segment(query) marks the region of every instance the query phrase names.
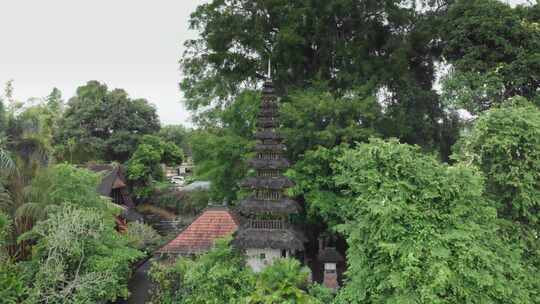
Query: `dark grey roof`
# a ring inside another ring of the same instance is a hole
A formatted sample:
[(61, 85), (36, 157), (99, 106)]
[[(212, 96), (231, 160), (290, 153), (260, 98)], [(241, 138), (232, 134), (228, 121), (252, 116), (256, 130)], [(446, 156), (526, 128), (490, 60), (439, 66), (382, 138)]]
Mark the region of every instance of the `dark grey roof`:
[(289, 161), (283, 158), (279, 159), (263, 159), (255, 158), (248, 161), (248, 164), (254, 168), (255, 169), (284, 169), (289, 167), (290, 165)]
[(282, 152), (286, 150), (286, 146), (283, 144), (269, 144), (257, 143), (254, 150), (258, 152), (266, 151), (275, 152)]
[(283, 139), (283, 136), (281, 134), (274, 131), (267, 130), (263, 130), (255, 133), (255, 138), (258, 139), (264, 140), (265, 139), (270, 139), (279, 140)]
[(270, 177), (259, 177), (256, 176), (252, 177), (248, 177), (239, 184), (243, 187), (251, 189), (271, 189), (276, 190), (293, 187), (294, 183), (286, 176)]
[(261, 109), (258, 114), (258, 117), (279, 117), (280, 115), (278, 109)]
[(273, 120), (266, 118), (268, 117), (264, 117), (262, 118), (258, 118), (260, 119), (256, 122), (256, 126), (262, 128), (275, 128), (279, 126), (279, 122), (277, 120)]
[(264, 109), (277, 109), (279, 108), (277, 103), (276, 103), (274, 99), (263, 99), (262, 103), (261, 104), (261, 108)]
[(300, 250), (304, 249), (303, 241), (302, 237), (297, 234), (297, 232), (291, 229), (260, 229), (242, 228), (237, 232), (232, 244), (237, 248), (242, 249), (255, 248), (259, 249), (266, 248), (279, 249)]
[(99, 173), (103, 176), (101, 182), (98, 186), (97, 190), (101, 195), (106, 196), (110, 196), (113, 186), (114, 182), (119, 176), (119, 165), (107, 164), (91, 164), (86, 167), (90, 170), (94, 172)]
[(112, 195), (112, 191), (115, 186), (115, 181), (120, 180), (123, 187), (119, 188), (121, 192), (123, 197), (123, 202), (128, 208), (132, 208), (135, 206), (128, 192), (126, 185), (127, 185), (127, 181), (124, 174), (122, 166), (118, 164), (90, 164), (86, 166), (88, 170), (101, 174), (102, 178), (100, 183), (97, 188), (97, 192), (101, 195), (111, 197)]
[(259, 200), (251, 196), (243, 200), (238, 203), (237, 208), (238, 212), (242, 214), (251, 215), (261, 213), (289, 214), (295, 214), (300, 212), (301, 208), (297, 202), (288, 198), (283, 198), (277, 201)]
[(323, 252), (319, 252), (317, 259), (322, 262), (337, 263), (342, 262), (345, 260), (343, 256), (333, 247), (326, 247), (326, 248), (321, 251)]

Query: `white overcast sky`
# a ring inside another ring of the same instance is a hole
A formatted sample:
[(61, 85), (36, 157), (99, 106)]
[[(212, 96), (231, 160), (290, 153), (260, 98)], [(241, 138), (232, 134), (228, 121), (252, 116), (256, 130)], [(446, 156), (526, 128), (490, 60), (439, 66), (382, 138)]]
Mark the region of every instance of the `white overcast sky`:
[[(143, 97), (155, 104), (163, 124), (189, 124), (189, 113), (182, 107), (182, 97), (178, 85), (180, 77), (178, 61), (183, 51), (183, 42), (197, 35), (188, 29), (189, 14), (205, 0), (7, 0), (0, 0), (0, 85), (13, 78), (16, 98), (22, 100), (32, 97), (42, 97), (47, 95), (53, 87), (58, 87), (66, 100), (74, 95), (76, 88), (89, 80), (98, 80), (104, 82), (111, 88), (123, 88), (133, 97)], [(503, 0), (509, 3), (527, 3), (526, 0)]]

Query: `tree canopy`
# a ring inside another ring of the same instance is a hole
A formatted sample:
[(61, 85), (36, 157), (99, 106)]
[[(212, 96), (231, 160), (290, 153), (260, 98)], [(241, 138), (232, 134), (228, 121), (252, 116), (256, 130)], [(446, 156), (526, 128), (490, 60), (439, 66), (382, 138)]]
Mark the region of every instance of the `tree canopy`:
[(110, 90), (106, 85), (96, 81), (90, 81), (85, 85), (78, 88), (76, 95), (68, 101), (66, 110), (60, 123), (59, 131), (55, 138), (55, 142), (59, 147), (61, 156), (69, 161), (71, 156), (74, 162), (81, 162), (99, 159), (108, 161), (112, 160), (123, 161), (127, 160), (135, 150), (141, 136), (158, 132), (160, 127), (155, 107), (144, 99), (131, 99), (123, 89)]
[[(308, 88), (321, 81), (327, 84), (327, 92), (337, 98), (344, 96), (358, 87), (372, 96), (378, 95), (384, 102), (387, 108), (384, 114), (388, 136), (398, 136), (410, 143), (420, 144), (433, 149), (446, 148), (452, 144), (457, 133), (444, 122), (454, 120), (443, 109), (433, 88), (435, 77), (435, 59), (440, 52), (440, 47), (432, 42), (438, 37), (433, 25), (444, 11), (445, 4), (438, 1), (422, 1), (423, 10), (416, 9), (416, 1), (378, 1), (356, 0), (324, 1), (222, 1), (216, 0), (199, 6), (191, 18), (191, 27), (200, 31), (200, 38), (186, 42), (187, 50), (181, 60), (184, 76), (181, 87), (186, 97), (186, 106), (204, 116), (212, 112), (207, 110), (231, 106), (243, 91), (256, 88), (265, 73), (268, 60), (271, 60), (274, 81), (279, 95), (285, 95), (292, 90)], [(356, 112), (349, 113), (352, 120), (360, 121), (363, 117)], [(345, 110), (348, 103), (339, 103), (339, 110)]]
[(453, 66), (454, 70), (451, 74), (452, 78), (448, 83), (449, 100), (475, 113), (489, 109), (492, 105), (499, 104), (514, 96), (522, 96), (529, 99), (537, 98), (537, 91), (540, 85), (538, 78), (540, 71), (540, 58), (536, 51), (540, 46), (540, 29), (539, 25), (540, 17), (538, 4), (528, 7), (513, 8), (503, 2), (495, 0), (458, 0), (449, 9), (442, 27), (443, 51), (444, 58)]
[(141, 138), (140, 143), (130, 159), (127, 163), (127, 177), (133, 184), (135, 194), (138, 198), (147, 199), (153, 192), (152, 186), (154, 182), (158, 182), (164, 180), (164, 173), (162, 168), (162, 164), (173, 165), (180, 164), (184, 157), (181, 149), (172, 142), (164, 141), (160, 137), (153, 135), (146, 135)]
[(349, 246), (347, 254), (349, 264), (346, 285), (340, 292), (337, 303), (527, 303), (534, 301), (535, 292), (530, 280), (534, 277), (521, 262), (519, 247), (507, 244), (498, 236), (497, 211), (483, 195), (483, 180), (480, 172), (462, 165), (450, 166), (439, 163), (434, 157), (422, 154), (417, 148), (390, 141), (375, 140), (347, 151), (338, 159), (336, 182), (352, 197), (349, 202), (340, 206), (344, 222), (336, 228), (346, 235)]

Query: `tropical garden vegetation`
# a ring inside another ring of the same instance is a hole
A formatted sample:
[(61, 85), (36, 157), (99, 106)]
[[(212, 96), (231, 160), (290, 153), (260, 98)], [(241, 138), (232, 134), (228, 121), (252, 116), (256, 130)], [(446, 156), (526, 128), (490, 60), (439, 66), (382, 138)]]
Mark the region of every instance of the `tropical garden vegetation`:
[[(125, 298), (132, 265), (146, 256), (161, 240), (150, 227), (132, 223), (126, 234), (116, 233), (114, 218), (121, 210), (95, 192), (100, 176), (83, 168), (88, 161), (124, 164), (136, 200), (148, 210), (192, 214), (204, 207), (209, 199), (234, 205), (243, 195), (238, 182), (251, 173), (245, 161), (251, 156), (261, 87), (269, 62), (280, 105), (282, 129), (292, 166), (286, 173), (296, 184), (289, 192), (305, 207), (297, 221), (314, 238), (328, 234), (344, 243), (347, 266), (342, 286), (336, 293), (308, 281), (308, 270), (293, 260), (283, 259), (255, 274), (245, 264), (244, 256), (229, 245), (229, 240), (220, 240), (210, 252), (194, 258), (181, 258), (171, 264), (155, 263), (149, 273), (155, 284), (151, 303), (540, 303), (540, 54), (540, 3), (513, 7), (499, 0), (348, 0), (314, 1), (209, 0), (191, 14), (190, 26), (199, 32), (198, 38), (185, 42), (186, 51), (180, 60), (182, 75), (180, 86), (186, 108), (193, 113), (195, 129), (161, 125), (153, 104), (94, 80), (84, 84), (66, 103), (57, 89), (38, 101), (21, 102), (13, 98), (14, 83), (7, 82), (0, 104), (0, 298), (7, 303), (103, 303)], [(196, 165), (195, 177), (213, 182), (209, 197), (196, 197), (179, 205), (174, 195), (163, 195), (164, 177), (160, 165), (180, 163), (189, 154)]]

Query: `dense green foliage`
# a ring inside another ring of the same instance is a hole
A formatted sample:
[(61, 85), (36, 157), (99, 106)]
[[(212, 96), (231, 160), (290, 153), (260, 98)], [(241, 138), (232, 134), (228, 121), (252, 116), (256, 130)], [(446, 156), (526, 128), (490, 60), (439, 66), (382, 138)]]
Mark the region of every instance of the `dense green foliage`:
[(338, 303), (532, 303), (534, 292), (530, 281), (533, 277), (521, 263), (519, 248), (504, 243), (499, 236), (495, 209), (483, 196), (483, 181), (480, 173), (463, 165), (449, 166), (441, 164), (433, 157), (421, 154), (417, 148), (399, 144), (395, 141), (386, 142), (376, 140), (345, 152), (338, 162), (336, 180), (337, 185), (343, 186), (352, 198), (348, 203), (341, 206), (340, 214), (345, 222), (336, 228), (346, 236), (349, 247), (347, 254), (349, 265), (347, 272), (347, 284), (340, 293)]
[(206, 207), (207, 207), (210, 201), (210, 193), (206, 190), (195, 190), (186, 192), (182, 192), (173, 190), (169, 190), (165, 192), (156, 194), (152, 197), (152, 204), (155, 206), (172, 210), (177, 214), (182, 215), (194, 215), (198, 214)]
[[(47, 97), (23, 102), (13, 99), (13, 84), (9, 82), (6, 89), (7, 111), (1, 111), (0, 150), (0, 274), (0, 296), (5, 303), (95, 303), (128, 297), (127, 281), (131, 273), (131, 265), (144, 255), (139, 249), (151, 251), (161, 244), (161, 238), (151, 227), (140, 224), (130, 224), (127, 234), (121, 235), (115, 231), (114, 217), (121, 209), (95, 191), (102, 177), (95, 173), (63, 163), (55, 165), (56, 161), (67, 160), (74, 162), (108, 160), (122, 161), (134, 151), (146, 132), (156, 134), (160, 127), (154, 108), (143, 100), (131, 100), (123, 90), (108, 91), (107, 87), (93, 81), (78, 89), (78, 94), (65, 106), (60, 91), (55, 88)], [(182, 150), (172, 143), (155, 136), (144, 143), (159, 151), (159, 161), (175, 164), (182, 161)], [(158, 164), (151, 163), (148, 168), (158, 174), (162, 174)], [(101, 127), (106, 128), (105, 134), (97, 132)], [(94, 149), (85, 151), (89, 143)], [(110, 153), (109, 149), (117, 149)]]
[(255, 129), (255, 120), (260, 100), (258, 92), (248, 90), (239, 95), (231, 106), (221, 111), (213, 111), (199, 120), (198, 122), (206, 128), (193, 131), (190, 138), (193, 160), (197, 164), (195, 173), (198, 178), (212, 181), (212, 198), (217, 201), (226, 200), (230, 201), (237, 198), (238, 184), (239, 180), (247, 174), (246, 160), (249, 158), (253, 142), (251, 138)]
[[(289, 158), (294, 161), (309, 150), (321, 145), (330, 148), (341, 143), (364, 141), (371, 136), (397, 137), (408, 143), (418, 144), (427, 150), (439, 152), (442, 159), (446, 159), (457, 136), (459, 120), (453, 111), (445, 108), (434, 89), (436, 59), (441, 59), (441, 45), (435, 26), (440, 26), (447, 11), (446, 1), (424, 1), (416, 8), (417, 1), (367, 1), (363, 0), (317, 1), (240, 1), (213, 1), (202, 5), (192, 14), (191, 26), (200, 31), (200, 38), (186, 42), (187, 50), (181, 60), (184, 76), (181, 86), (186, 97), (185, 105), (196, 114), (198, 125), (211, 135), (220, 137), (221, 144), (214, 146), (221, 151), (201, 154), (201, 149), (194, 149), (193, 156), (199, 159), (199, 171), (216, 185), (215, 198), (236, 198), (230, 191), (247, 172), (237, 162), (245, 159), (245, 150), (230, 148), (233, 142), (247, 142), (251, 137), (254, 127), (254, 108), (259, 103), (252, 91), (260, 85), (269, 58), (273, 69), (273, 79), (283, 104), (282, 113)], [(193, 146), (207, 146), (218, 142), (205, 135), (192, 138)], [(211, 171), (207, 167), (215, 168), (216, 164), (228, 169)]]
[(152, 135), (146, 135), (141, 138), (141, 142), (127, 163), (127, 178), (133, 183), (134, 189), (134, 194), (140, 199), (145, 199), (151, 196), (153, 190), (153, 186), (155, 182), (163, 181), (164, 177), (164, 173), (161, 164), (171, 165), (180, 164), (183, 159), (183, 154), (181, 149), (172, 142), (167, 142), (156, 136)]
[(99, 174), (67, 164), (57, 164), (41, 171), (32, 181), (28, 197), (29, 202), (37, 205), (38, 209), (44, 210), (46, 206), (55, 205), (61, 205), (66, 203), (73, 204), (81, 208), (92, 208), (100, 210), (105, 210), (107, 206), (107, 199), (101, 196), (96, 190), (101, 178)]
[(130, 247), (136, 248), (136, 249), (148, 251), (148, 253), (152, 253), (160, 245), (162, 245), (162, 237), (150, 226), (146, 224), (138, 222), (130, 222), (126, 233), (126, 237), (129, 243)]
[(240, 190), (237, 182), (246, 175), (247, 171), (246, 161), (250, 151), (250, 142), (244, 138), (222, 130), (215, 131), (198, 131), (194, 132), (192, 146), (194, 162), (198, 164), (195, 172), (198, 178), (205, 180), (209, 180), (212, 184), (212, 198), (218, 201), (236, 199), (236, 191)]
[(208, 303), (206, 304), (237, 303), (253, 289), (251, 274), (245, 270), (244, 257), (229, 246), (229, 240), (222, 240), (217, 242), (215, 248), (206, 254), (202, 255), (195, 260), (185, 259), (180, 259), (172, 266), (164, 264), (155, 263), (151, 271), (151, 277), (157, 284), (154, 296), (153, 303), (168, 304), (176, 303), (189, 304)]
[(10, 304), (15, 304), (22, 303), (28, 296), (29, 291), (28, 284), (28, 278), (24, 272), (23, 266), (7, 261), (0, 261), (0, 295), (3, 303)]
[(139, 251), (127, 246), (127, 241), (115, 232), (112, 217), (108, 219), (101, 213), (91, 209), (78, 209), (67, 204), (52, 211), (47, 220), (39, 222), (25, 238), (35, 238), (37, 242), (29, 271), (34, 272), (29, 300), (30, 303), (94, 303), (101, 300), (114, 300), (119, 297), (127, 297), (127, 279), (131, 270), (129, 265), (143, 256)]
[(123, 162), (129, 158), (134, 151), (142, 135), (158, 132), (160, 127), (155, 108), (144, 99), (131, 99), (125, 91), (120, 89), (109, 90), (106, 85), (95, 81), (90, 81), (85, 85), (78, 88), (76, 96), (70, 99), (59, 126), (55, 139), (59, 158), (79, 163), (91, 160), (115, 160)]
[(3, 303), (12, 304), (20, 303), (27, 295), (28, 289), (26, 285), (26, 278), (23, 277), (23, 272), (20, 265), (16, 265), (10, 260), (6, 247), (8, 238), (11, 232), (12, 226), (9, 217), (0, 211), (0, 299), (2, 299)]
[(270, 266), (266, 268), (260, 273), (256, 275), (256, 281), (254, 291), (249, 295), (243, 299), (243, 303), (250, 304), (271, 304), (286, 303), (309, 304), (324, 304), (307, 292), (309, 271), (307, 268), (303, 268), (297, 260), (285, 259), (281, 259), (276, 261)]
[[(540, 110), (535, 106), (520, 98), (516, 98), (507, 105), (489, 110), (476, 121), (473, 128), (469, 134), (463, 138), (455, 157), (463, 162), (476, 166), (484, 173), (487, 190), (486, 194), (498, 210), (498, 216), (506, 221), (504, 227), (504, 236), (509, 244), (516, 244), (522, 248), (524, 262), (536, 272), (540, 269), (540, 244), (538, 237), (540, 230), (539, 214), (540, 202)], [(540, 280), (534, 280), (533, 284), (540, 287)]]
[(348, 146), (344, 145), (331, 149), (320, 147), (313, 151), (309, 151), (287, 172), (291, 179), (295, 181), (296, 185), (292, 190), (292, 193), (298, 196), (303, 196), (307, 203), (306, 207), (306, 211), (311, 223), (324, 223), (330, 227), (333, 227), (342, 222), (339, 214), (340, 210), (340, 206), (345, 205), (351, 199), (350, 196), (342, 192), (342, 188), (337, 185), (332, 177), (336, 174), (335, 167), (337, 160)]
[(14, 218), (15, 222), (15, 234), (23, 233), (29, 229), (32, 223), (43, 219), (47, 217), (48, 206), (57, 205), (62, 205), (67, 203), (75, 205), (81, 208), (94, 208), (111, 215), (118, 212), (115, 208), (108, 203), (108, 200), (100, 196), (96, 191), (99, 179), (97, 174), (65, 164), (59, 164), (41, 170), (24, 191), (24, 193), (15, 194), (15, 196), (23, 196), (14, 198), (12, 193), (8, 193), (9, 197), (2, 201), (0, 200), (0, 210), (6, 212)]
[(500, 217), (520, 222), (525, 225), (540, 227), (539, 213), (540, 207), (540, 109), (522, 99), (514, 99), (512, 104), (489, 110), (476, 121), (473, 128), (468, 135), (463, 138), (457, 157), (461, 161), (475, 165), (483, 172), (486, 178), (487, 193), (492, 200), (496, 202)]
[[(156, 283), (153, 303), (348, 303), (540, 303), (540, 183), (540, 4), (513, 7), (499, 0), (294, 0), (211, 0), (199, 6), (191, 16), (190, 26), (201, 35), (185, 43), (187, 49), (180, 61), (183, 77), (180, 85), (188, 110), (192, 111), (196, 127), (193, 131), (178, 125), (161, 127), (154, 106), (145, 100), (132, 98), (122, 89), (111, 90), (104, 84), (93, 80), (82, 86), (66, 104), (57, 88), (46, 97), (20, 101), (15, 98), (13, 81), (8, 82), (0, 99), (0, 303), (101, 303), (126, 297), (131, 264), (160, 245), (163, 239), (147, 224), (130, 223), (126, 234), (116, 233), (114, 218), (120, 209), (95, 191), (101, 176), (65, 163), (82, 164), (88, 161), (125, 163), (129, 185), (139, 200), (147, 203), (138, 208), (168, 220), (200, 211), (210, 200), (234, 202), (244, 195), (237, 183), (251, 173), (245, 161), (252, 156), (253, 138), (261, 94), (259, 90), (269, 63), (280, 104), (281, 128), (293, 166), (286, 173), (296, 184), (290, 193), (306, 208), (295, 220), (304, 226), (313, 244), (319, 235), (330, 235), (346, 244), (347, 265), (344, 284), (336, 296), (323, 287), (307, 284), (307, 271), (295, 260), (280, 260), (256, 274), (245, 265), (245, 257), (222, 240), (209, 252), (191, 259), (181, 258), (172, 265), (155, 263), (150, 274)], [(212, 182), (211, 193), (174, 193), (164, 179), (161, 164), (176, 165), (184, 160), (184, 154), (193, 155), (196, 178)], [(475, 116), (460, 115), (462, 108)]]
[(511, 97), (519, 95), (535, 100), (540, 83), (537, 78), (540, 73), (540, 57), (537, 51), (540, 46), (539, 4), (528, 8), (512, 8), (508, 5), (496, 0), (459, 0), (452, 5), (441, 28), (441, 35), (444, 40), (443, 56), (452, 64), (454, 70), (446, 83), (446, 98), (449, 102), (475, 113), (486, 110), (495, 104), (501, 103)]
[[(152, 279), (155, 283), (154, 296), (152, 303), (169, 304), (198, 304), (202, 303), (209, 304), (234, 303), (271, 304), (292, 303), (323, 304), (307, 291), (307, 283), (308, 273), (307, 269), (301, 267), (298, 261), (292, 260), (279, 260), (260, 273), (253, 273), (246, 265), (242, 254), (229, 246), (229, 240), (225, 239), (217, 241), (214, 248), (207, 253), (193, 259), (179, 258), (172, 267), (169, 263), (154, 263), (150, 273)], [(317, 285), (312, 292), (328, 299), (328, 292)]]
[[(4, 211), (11, 213), (15, 219), (12, 229), (7, 230), (2, 217), (2, 235), (7, 235), (8, 247), (1, 248), (14, 248), (13, 237), (17, 237), (17, 244), (22, 245), (21, 250), (25, 250), (28, 245), (32, 245), (31, 256), (21, 255), (14, 251), (16, 259), (25, 259), (19, 262), (13, 258), (0, 261), (0, 293), (8, 303), (94, 303), (104, 300), (113, 300), (127, 297), (127, 280), (131, 272), (130, 264), (142, 257), (142, 252), (134, 248), (140, 248), (139, 239), (151, 234), (137, 235), (137, 240), (129, 235), (123, 236), (116, 232), (113, 214), (118, 214), (119, 210), (98, 194), (96, 189), (99, 178), (97, 174), (65, 164), (59, 164), (40, 171), (32, 181), (20, 206), (12, 205), (3, 206)], [(21, 229), (20, 224), (31, 224)]]
[(185, 154), (190, 152), (189, 142), (189, 138), (190, 130), (181, 125), (168, 125), (162, 127), (159, 131), (157, 135), (163, 139), (164, 141), (173, 143), (177, 146), (183, 149)]
[(4, 132), (5, 132), (7, 124), (7, 115), (5, 106), (3, 98), (0, 97), (0, 137), (1, 137), (5, 136)]
[(4, 246), (6, 243), (7, 237), (9, 233), (10, 227), (11, 229), (11, 224), (10, 220), (8, 216), (2, 212), (0, 212), (0, 261), (7, 257), (3, 249), (5, 248)]
[(365, 141), (372, 136), (379, 136), (383, 130), (382, 125), (383, 121), (381, 107), (377, 102), (375, 97), (365, 90), (359, 89), (344, 97), (335, 97), (327, 90), (319, 88), (314, 88), (292, 92), (284, 101), (280, 112), (284, 126), (283, 133), (286, 137), (289, 159), (293, 161), (297, 159), (304, 153), (319, 146), (331, 148), (342, 143), (348, 143), (358, 141)]
[(53, 145), (53, 138), (54, 134), (57, 130), (57, 123), (61, 115), (63, 101), (59, 92), (56, 88), (47, 99), (31, 99), (25, 102), (14, 100), (11, 103), (12, 106), (7, 115), (7, 123), (5, 131), (6, 141), (6, 145), (13, 153), (13, 158), (18, 164), (19, 173), (26, 178), (30, 178), (36, 173), (38, 168), (43, 166), (51, 161), (54, 148)]

